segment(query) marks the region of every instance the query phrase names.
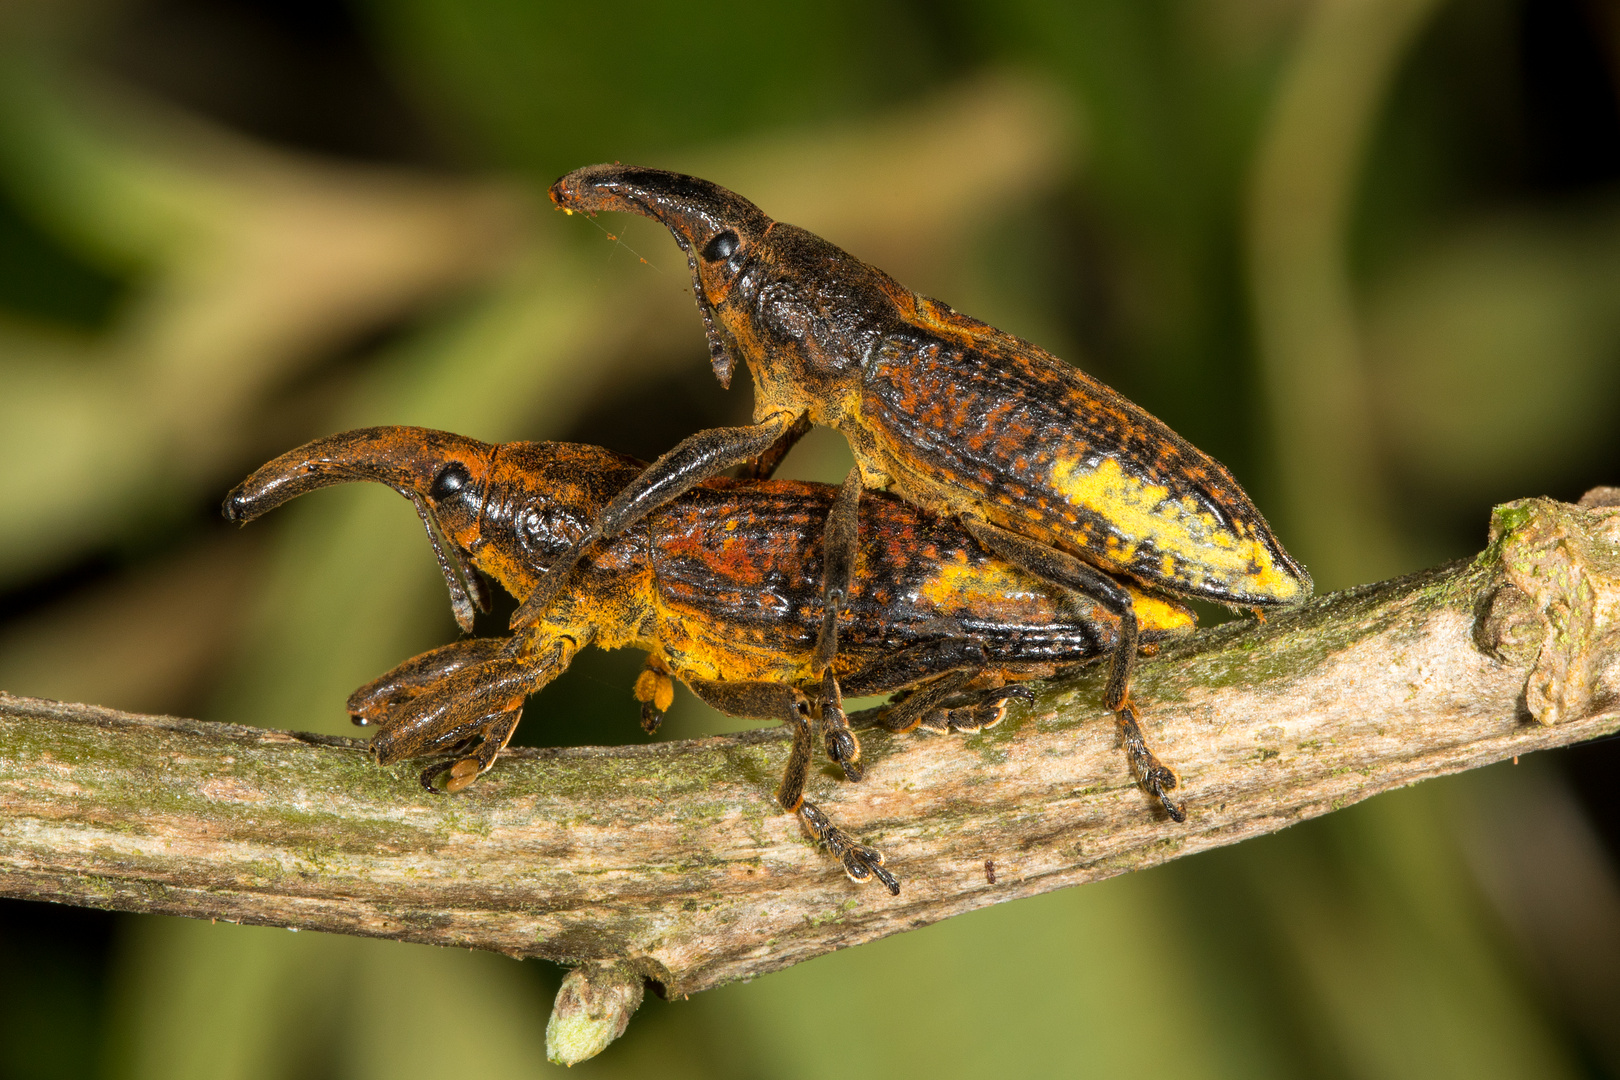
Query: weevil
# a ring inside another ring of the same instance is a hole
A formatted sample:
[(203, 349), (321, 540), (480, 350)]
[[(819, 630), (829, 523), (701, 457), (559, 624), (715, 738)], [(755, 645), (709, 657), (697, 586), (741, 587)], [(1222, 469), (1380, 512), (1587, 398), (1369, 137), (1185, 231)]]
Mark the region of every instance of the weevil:
[(613, 164), (587, 167), (564, 176), (550, 189), (554, 204), (569, 212), (622, 211), (646, 216), (667, 226), (687, 257), (715, 376), (727, 387), (740, 357), (755, 382), (754, 425), (701, 432), (679, 444), (618, 494), (512, 618), (517, 627), (539, 616), (558, 594), (579, 554), (702, 479), (740, 463), (765, 476), (813, 423), (835, 427), (846, 435), (857, 463), (826, 525), (827, 562), (817, 659), (826, 664), (838, 648), (839, 612), (847, 601), (849, 552), (863, 489), (886, 490), (959, 523), (979, 544), (1029, 573), (1089, 597), (1120, 620), (1104, 699), (1108, 709), (1126, 711), (1138, 630), (1132, 586), (1254, 610), (1301, 601), (1311, 593), (1310, 576), (1284, 550), (1253, 503), (1226, 469), (1133, 402), (1039, 347), (914, 292), (807, 230), (772, 220), (751, 202), (709, 181), (659, 170)]
[[(581, 558), (571, 587), (532, 624), (506, 638), (468, 638), (415, 657), (355, 692), (347, 704), (357, 723), (377, 726), (372, 746), (381, 764), (418, 756), (449, 755), (420, 774), (424, 787), (460, 791), (491, 767), (517, 725), (526, 698), (557, 678), (584, 646), (640, 648), (649, 657), (633, 689), (649, 731), (669, 706), (676, 678), (724, 714), (783, 720), (794, 737), (776, 799), (860, 881), (874, 876), (898, 892), (880, 854), (837, 827), (803, 795), (819, 727), (827, 754), (851, 781), (863, 777), (859, 743), (843, 715), (838, 688), (862, 695), (901, 692), (879, 720), (889, 731), (973, 731), (999, 723), (1009, 702), (1030, 696), (1019, 681), (1051, 675), (1114, 650), (1122, 622), (1097, 602), (1056, 589), (987, 552), (956, 524), (887, 495), (868, 499), (853, 546), (854, 566), (837, 655), (824, 671), (813, 656), (821, 625), (822, 524), (839, 495), (835, 488), (801, 482), (721, 478), (700, 483)], [(645, 468), (644, 463), (595, 447), (563, 443), (489, 444), (443, 431), (381, 426), (319, 439), (268, 463), (231, 491), (223, 507), (228, 519), (244, 524), (304, 492), (356, 479), (383, 483), (411, 500), (425, 525), (463, 630), (470, 630), (474, 607), (489, 607), (480, 572), (522, 600), (557, 559), (565, 558), (614, 495)], [(1190, 630), (1194, 616), (1179, 604), (1136, 592), (1135, 618), (1149, 641)], [(1124, 736), (1132, 769), (1150, 790), (1156, 762), (1130, 717)]]

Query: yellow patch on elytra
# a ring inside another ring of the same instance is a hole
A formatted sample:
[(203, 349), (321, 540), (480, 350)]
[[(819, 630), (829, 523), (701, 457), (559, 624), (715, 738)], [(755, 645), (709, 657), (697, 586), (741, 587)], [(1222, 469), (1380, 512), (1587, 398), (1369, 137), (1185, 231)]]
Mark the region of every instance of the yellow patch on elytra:
[(1005, 564), (974, 567), (967, 566), (965, 556), (961, 562), (942, 563), (936, 573), (920, 588), (920, 595), (938, 607), (947, 610), (964, 606), (973, 607), (979, 603), (1000, 601), (1009, 596), (1036, 591), (1041, 587), (1038, 580)]
[[(921, 596), (941, 609), (948, 610), (964, 606), (987, 611), (989, 605), (1018, 594), (1045, 591), (1048, 587), (1032, 576), (1003, 563), (975, 568), (945, 562), (920, 590)], [(1170, 633), (1192, 630), (1196, 625), (1196, 618), (1191, 611), (1179, 603), (1146, 594), (1133, 585), (1126, 583), (1140, 630)], [(1096, 606), (1097, 618), (1103, 618), (1103, 608)]]
[[(1102, 516), (1123, 540), (1110, 535), (1104, 551), (1121, 567), (1130, 567), (1139, 543), (1149, 543), (1163, 555), (1159, 566), (1165, 580), (1198, 587), (1214, 582), (1257, 596), (1291, 599), (1301, 594), (1301, 583), (1283, 571), (1265, 545), (1254, 536), (1234, 534), (1189, 496), (1171, 498), (1170, 489), (1127, 474), (1116, 459), (1104, 458), (1093, 468), (1074, 461), (1055, 461), (1051, 474), (1053, 487), (1072, 504)], [(1131, 567), (1138, 574), (1143, 568)]]
[(1190, 631), (1196, 627), (1196, 616), (1188, 609), (1180, 604), (1142, 593), (1128, 586), (1139, 631), (1154, 631), (1171, 632)]

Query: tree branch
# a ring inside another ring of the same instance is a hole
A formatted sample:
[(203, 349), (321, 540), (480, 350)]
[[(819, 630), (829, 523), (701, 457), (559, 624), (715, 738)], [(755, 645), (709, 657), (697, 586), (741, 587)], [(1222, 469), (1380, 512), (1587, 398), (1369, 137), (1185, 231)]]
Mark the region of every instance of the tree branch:
[(1490, 547), (1476, 560), (1322, 598), (1259, 625), (1245, 620), (1199, 633), (1142, 663), (1134, 689), (1150, 743), (1180, 770), (1190, 820), (1176, 827), (1131, 780), (1107, 715), (1098, 707), (1102, 672), (1047, 686), (997, 730), (965, 739), (867, 734), (868, 779), (851, 786), (823, 767), (810, 793), (847, 830), (883, 851), (904, 885), (901, 897), (850, 883), (771, 800), (787, 741), (781, 730), (644, 746), (510, 751), (478, 785), (461, 796), (432, 796), (416, 785), (416, 765), (378, 769), (362, 742), (159, 717), (0, 695), (0, 893), (10, 896), (481, 948), (642, 975), (664, 994), (685, 995), (995, 903), (1109, 876), (1258, 835), (1415, 781), (1609, 733), (1620, 723), (1620, 512), (1593, 493), (1590, 509), (1534, 499), (1497, 508)]

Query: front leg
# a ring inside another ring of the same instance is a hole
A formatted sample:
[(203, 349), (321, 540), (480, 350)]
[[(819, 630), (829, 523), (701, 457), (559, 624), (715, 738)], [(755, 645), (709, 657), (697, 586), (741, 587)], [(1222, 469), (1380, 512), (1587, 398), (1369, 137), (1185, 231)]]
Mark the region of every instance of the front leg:
[(354, 691), (345, 704), (354, 724), (361, 726), (376, 724), (414, 699), (432, 691), (454, 673), (470, 666), (489, 663), (499, 657), (506, 643), (497, 638), (472, 638), (435, 648), (404, 662), (384, 675)]
[[(579, 645), (570, 635), (549, 634), (537, 641), (525, 652), (509, 652), (505, 643), (488, 658), (462, 664), (445, 663), (449, 649), (437, 650), (408, 662), (351, 696), (350, 709), (363, 708), (366, 719), (379, 727), (371, 747), (381, 765), (407, 758), (448, 751), (456, 756), (447, 764), (432, 767), (422, 774), (428, 788), (437, 776), (448, 773), (445, 791), (461, 791), (491, 766), (514, 732), (526, 697), (544, 687), (566, 669)], [(482, 646), (462, 651), (465, 658), (490, 650)]]
[(689, 437), (649, 466), (612, 499), (573, 548), (548, 567), (534, 589), (510, 619), (510, 627), (515, 630), (534, 624), (545, 612), (566, 583), (588, 547), (597, 540), (613, 537), (698, 484), (733, 466), (767, 452), (797, 421), (795, 413), (779, 413), (754, 426), (711, 429)]
[(728, 716), (774, 718), (787, 722), (793, 733), (793, 743), (777, 796), (780, 807), (797, 816), (804, 828), (841, 860), (847, 876), (859, 883), (876, 876), (894, 896), (899, 894), (899, 881), (883, 867), (884, 858), (876, 849), (860, 844), (845, 831), (834, 826), (817, 806), (803, 799), (814, 746), (814, 719), (812, 705), (801, 691), (782, 683), (688, 680), (688, 685), (699, 698)]
[(737, 472), (738, 479), (762, 480), (770, 478), (788, 453), (813, 426), (809, 413), (801, 415), (767, 450), (744, 464)]

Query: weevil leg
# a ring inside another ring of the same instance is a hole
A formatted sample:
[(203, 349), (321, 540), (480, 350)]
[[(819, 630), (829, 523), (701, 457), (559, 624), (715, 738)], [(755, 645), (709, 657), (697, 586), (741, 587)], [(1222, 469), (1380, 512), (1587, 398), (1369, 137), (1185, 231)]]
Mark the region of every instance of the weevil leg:
[(699, 483), (742, 462), (765, 453), (798, 419), (794, 413), (779, 413), (753, 426), (713, 429), (697, 433), (664, 454), (615, 495), (576, 545), (548, 568), (531, 593), (513, 615), (510, 624), (513, 630), (531, 625), (545, 612), (572, 574), (589, 545), (598, 540), (613, 537), (659, 507), (675, 499)]
[(959, 519), (967, 530), (986, 550), (1043, 579), (1076, 591), (1096, 601), (1119, 619), (1120, 624), (1104, 695), (1105, 708), (1117, 712), (1126, 705), (1138, 644), (1138, 629), (1132, 600), (1127, 590), (1113, 579), (1071, 555), (963, 514)]
[[(942, 709), (944, 727), (951, 732), (971, 734), (997, 726), (1004, 719), (1008, 705), (1015, 700), (1028, 704), (1034, 700), (1034, 694), (1028, 687), (1014, 686), (988, 690), (974, 704)], [(928, 726), (926, 720), (918, 726)]]
[(791, 716), (793, 742), (777, 794), (779, 804), (790, 813), (795, 813), (803, 800), (803, 794), (813, 756), (813, 721), (806, 711), (795, 708)]
[(1185, 822), (1185, 809), (1167, 794), (1179, 785), (1175, 773), (1163, 765), (1147, 746), (1141, 732), (1136, 711), (1128, 700), (1130, 679), (1138, 647), (1137, 625), (1130, 596), (1118, 583), (1070, 555), (1003, 530), (977, 519), (962, 517), (963, 525), (986, 549), (1032, 573), (1093, 598), (1120, 618), (1120, 627), (1104, 695), (1104, 706), (1115, 713), (1123, 745), (1139, 784), (1158, 799), (1174, 822)]
[(900, 895), (900, 884), (893, 874), (884, 868), (884, 856), (875, 849), (859, 843), (845, 831), (833, 825), (822, 811), (813, 802), (801, 801), (795, 814), (809, 833), (819, 841), (826, 844), (830, 852), (842, 862), (847, 876), (856, 883), (862, 883), (876, 876), (893, 896)]
[[(963, 670), (960, 672), (949, 672), (925, 683), (891, 705), (883, 716), (878, 717), (878, 723), (892, 732), (913, 732), (923, 726), (923, 721), (931, 721), (945, 712), (940, 707), (948, 697), (963, 690), (974, 678), (974, 672)], [(948, 730), (942, 721), (940, 725), (928, 724), (927, 731), (938, 733)]]
[(436, 760), (417, 775), (416, 780), (429, 795), (444, 795), (446, 787), (438, 787), (437, 780), (449, 775), (465, 756), (483, 743), (485, 731), (491, 724), (515, 711), (517, 715), (512, 723), (517, 728), (517, 717), (522, 717), (523, 709), (504, 709), (468, 722), (463, 726), (445, 733), (417, 751), (418, 756), (439, 753), (450, 756)]
[(741, 479), (769, 479), (788, 453), (813, 426), (808, 413), (802, 415), (768, 448), (758, 456), (743, 464), (736, 475)]
[(674, 687), (670, 671), (662, 658), (654, 654), (649, 654), (642, 670), (638, 675), (633, 688), (634, 696), (641, 706), (641, 727), (649, 734), (656, 733), (673, 701)]
[(378, 729), (371, 746), (380, 764), (449, 749), (460, 753), (472, 738), (482, 737), (466, 758), (472, 765), (453, 764), (446, 791), (462, 790), (491, 765), (513, 733), (526, 696), (541, 689), (565, 670), (579, 645), (572, 636), (560, 635), (548, 638), (541, 647), (520, 655), (508, 655), (503, 642), (493, 659), (461, 666), (423, 685), (420, 692), (373, 717)]
[[(696, 696), (720, 712), (730, 716), (776, 719), (788, 724), (793, 732), (794, 740), (779, 799), (787, 799), (789, 791), (794, 802), (801, 797), (812, 755), (814, 716), (811, 702), (800, 690), (786, 683), (738, 681), (713, 681), (689, 679), (688, 684)], [(791, 811), (794, 807), (784, 800), (783, 806)]]
[(825, 747), (828, 758), (841, 766), (847, 780), (859, 782), (864, 776), (864, 767), (859, 762), (861, 750), (858, 740), (850, 728), (842, 703), (841, 691), (832, 670), (828, 668), (823, 674), (819, 707), (824, 736)]
[(834, 826), (819, 808), (803, 799), (813, 754), (815, 722), (811, 704), (799, 690), (786, 684), (758, 682), (714, 682), (693, 680), (688, 683), (698, 697), (729, 716), (775, 717), (791, 725), (793, 743), (776, 797), (783, 810), (796, 815), (807, 830), (839, 859), (850, 879), (861, 883), (875, 876), (895, 895), (899, 895), (899, 882), (882, 866), (883, 856), (874, 849), (858, 843), (849, 834)]
[(1169, 817), (1178, 824), (1186, 821), (1184, 805), (1176, 803), (1168, 794), (1180, 785), (1176, 774), (1162, 763), (1147, 745), (1139, 726), (1137, 713), (1133, 706), (1127, 704), (1115, 714), (1122, 743), (1130, 762), (1133, 773), (1142, 787), (1158, 798)]
[(920, 688), (921, 696), (909, 694), (895, 703), (890, 712), (879, 720), (880, 725), (899, 724), (901, 732), (916, 730), (936, 734), (973, 734), (996, 726), (1004, 720), (1008, 705), (1015, 700), (1029, 702), (1034, 700), (1033, 692), (1024, 687), (990, 688), (978, 694), (976, 699), (965, 704), (951, 705), (944, 703), (967, 688), (961, 682), (972, 682), (975, 676), (968, 674), (966, 679), (935, 692), (930, 687)]
[(496, 659), (504, 644), (500, 639), (479, 638), (460, 641), (428, 651), (402, 663), (384, 675), (354, 691), (345, 704), (355, 725), (364, 726), (376, 723), (388, 714), (435, 687), (450, 675), (471, 665), (485, 663)]
[(456, 761), (451, 765), (444, 789), (446, 793), (456, 793), (470, 786), (482, 773), (490, 768), (501, 751), (505, 748), (513, 734), (522, 714), (520, 707), (490, 719), (481, 733), (482, 738), (471, 754)]
[(842, 695), (831, 664), (838, 652), (838, 618), (845, 608), (852, 584), (857, 545), (859, 499), (863, 487), (859, 467), (851, 469), (836, 499), (823, 531), (823, 619), (812, 658), (813, 669), (821, 671), (822, 683), (820, 706), (827, 756), (842, 767), (847, 779), (858, 782), (865, 773), (859, 762), (860, 750), (858, 741), (850, 729), (842, 705)]
[(857, 546), (859, 501), (862, 488), (862, 480), (858, 467), (851, 470), (841, 488), (825, 526), (823, 536), (823, 618), (812, 660), (815, 671), (826, 671), (838, 651), (838, 618), (846, 606), (852, 583)]

